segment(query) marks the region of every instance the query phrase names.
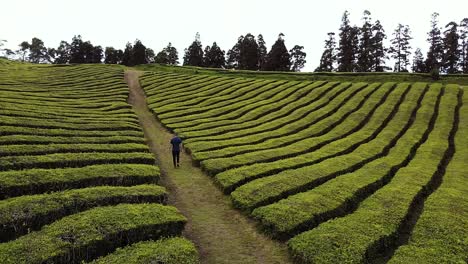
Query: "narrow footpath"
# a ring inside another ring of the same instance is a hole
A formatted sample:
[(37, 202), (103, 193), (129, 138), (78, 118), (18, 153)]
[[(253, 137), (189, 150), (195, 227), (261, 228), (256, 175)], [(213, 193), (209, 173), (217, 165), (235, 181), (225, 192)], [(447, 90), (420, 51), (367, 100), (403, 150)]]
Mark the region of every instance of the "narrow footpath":
[(130, 89), (129, 101), (138, 117), (144, 132), (147, 143), (156, 157), (162, 173), (161, 184), (167, 188), (170, 193), (168, 203), (178, 208), (189, 220), (183, 235), (195, 243), (200, 253), (201, 262), (210, 264), (237, 263), (247, 264), (252, 263), (278, 264), (290, 263), (286, 245), (272, 240), (257, 231), (254, 221), (248, 218), (232, 207), (229, 198), (222, 193), (213, 183), (211, 179), (198, 168), (193, 166), (191, 156), (182, 151), (180, 156), (182, 165), (178, 168), (173, 168), (169, 141), (173, 135), (164, 128), (148, 109), (144, 92), (139, 83), (138, 78), (141, 72), (128, 69), (125, 73), (125, 79)]

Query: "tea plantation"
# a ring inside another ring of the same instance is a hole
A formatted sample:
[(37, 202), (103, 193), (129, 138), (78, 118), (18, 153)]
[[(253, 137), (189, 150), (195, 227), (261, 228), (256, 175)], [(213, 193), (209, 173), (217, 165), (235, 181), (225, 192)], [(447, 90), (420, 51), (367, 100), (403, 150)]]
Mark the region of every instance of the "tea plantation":
[(141, 76), (141, 83), (145, 90), (149, 107), (166, 127), (181, 136), (196, 162), (232, 200), (234, 206), (256, 219), (262, 229), (273, 237), (287, 243), (294, 260), (299, 263), (465, 263), (468, 259), (468, 133), (468, 94), (465, 86), (428, 82), (364, 82), (356, 81), (350, 82), (334, 79), (313, 81), (276, 78), (255, 78), (223, 74), (203, 74), (157, 70)]
[[(466, 77), (445, 78), (440, 82), (433, 82), (420, 75), (355, 76), (351, 74), (322, 76), (255, 73), (251, 72), (222, 72), (182, 67), (178, 70), (145, 66), (140, 83), (145, 92), (147, 104), (157, 121), (180, 136), (195, 166), (199, 166), (231, 200), (233, 206), (255, 221), (262, 232), (289, 249), (291, 258), (297, 263), (466, 263), (468, 258), (468, 97)], [(116, 65), (37, 65), (0, 60), (0, 263), (149, 263), (188, 264), (204, 262), (197, 240), (186, 234), (191, 218), (184, 216), (168, 199), (174, 190), (159, 178), (170, 177), (170, 171), (158, 167), (137, 115), (128, 102), (129, 88), (124, 80), (125, 67)]]
[(115, 263), (112, 258), (118, 258), (121, 263), (139, 263), (161, 261), (165, 263), (198, 263), (198, 254), (193, 244), (180, 236), (187, 219), (175, 208), (166, 205), (167, 190), (158, 185), (160, 173), (153, 156), (149, 151), (137, 118), (127, 102), (129, 91), (123, 79), (123, 68), (112, 66), (56, 66), (21, 64), (0, 60), (0, 263), (26, 263)]

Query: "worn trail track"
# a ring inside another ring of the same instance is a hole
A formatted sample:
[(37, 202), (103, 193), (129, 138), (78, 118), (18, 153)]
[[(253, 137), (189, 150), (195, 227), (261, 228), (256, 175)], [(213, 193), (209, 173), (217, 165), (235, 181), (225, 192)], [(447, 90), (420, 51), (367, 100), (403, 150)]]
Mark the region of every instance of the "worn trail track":
[(256, 230), (255, 222), (243, 215), (238, 211), (232, 208), (230, 200), (214, 185), (212, 180), (198, 168), (193, 166), (191, 156), (183, 152), (181, 154), (181, 167), (173, 168), (169, 141), (173, 135), (163, 127), (148, 108), (144, 92), (139, 83), (138, 78), (142, 72), (127, 69), (125, 73), (125, 79), (130, 89), (130, 94), (128, 102), (132, 105), (135, 112), (144, 131), (145, 137), (151, 151), (155, 155), (162, 172), (161, 184), (169, 190), (169, 204), (176, 206), (188, 219), (184, 235), (195, 243), (200, 253), (202, 263), (216, 264), (229, 263), (262, 263), (269, 264), (290, 263), (286, 245), (272, 240)]

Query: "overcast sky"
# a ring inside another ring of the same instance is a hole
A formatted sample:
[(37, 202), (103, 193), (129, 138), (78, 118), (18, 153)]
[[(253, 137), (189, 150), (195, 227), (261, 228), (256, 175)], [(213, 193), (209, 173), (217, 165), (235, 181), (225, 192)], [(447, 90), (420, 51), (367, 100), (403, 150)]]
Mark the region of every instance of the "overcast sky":
[(330, 0), (322, 1), (300, 0), (237, 0), (233, 1), (221, 0), (168, 0), (164, 1), (150, 0), (40, 0), (1, 0), (0, 5), (0, 38), (8, 41), (6, 46), (16, 50), (19, 43), (24, 40), (30, 41), (33, 36), (43, 40), (48, 47), (57, 47), (61, 39), (70, 42), (74, 35), (81, 34), (84, 40), (90, 40), (94, 45), (109, 46), (123, 49), (127, 41), (133, 42), (137, 37), (148, 47), (158, 52), (170, 41), (178, 50), (181, 63), (183, 56), (183, 50), (191, 44), (197, 31), (200, 33), (203, 46), (211, 45), (214, 40), (226, 51), (234, 45), (238, 37), (250, 32), (255, 35), (262, 33), (269, 50), (280, 32), (284, 33), (287, 49), (292, 48), (296, 44), (304, 46), (307, 54), (307, 62), (304, 71), (313, 71), (318, 65), (327, 33), (331, 31), (338, 32), (343, 12), (347, 9), (351, 14), (351, 23), (361, 25), (362, 12), (367, 9), (372, 13), (373, 21), (380, 20), (389, 38), (398, 23), (408, 24), (412, 30), (414, 39), (411, 43), (413, 48), (419, 47), (425, 52), (429, 46), (425, 40), (430, 27), (430, 14), (435, 11), (440, 13), (440, 25), (443, 26), (452, 20), (458, 23), (468, 15), (468, 0), (448, 0), (442, 1), (428, 0), (422, 1), (400, 0), (387, 1), (367, 0)]

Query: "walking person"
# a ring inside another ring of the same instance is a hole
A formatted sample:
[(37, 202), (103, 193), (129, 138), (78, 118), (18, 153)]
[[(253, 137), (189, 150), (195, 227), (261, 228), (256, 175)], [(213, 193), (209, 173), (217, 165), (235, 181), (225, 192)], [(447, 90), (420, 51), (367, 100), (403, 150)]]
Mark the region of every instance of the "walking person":
[(177, 135), (174, 135), (170, 142), (172, 146), (172, 152), (173, 162), (174, 168), (180, 166), (180, 152), (182, 141)]

